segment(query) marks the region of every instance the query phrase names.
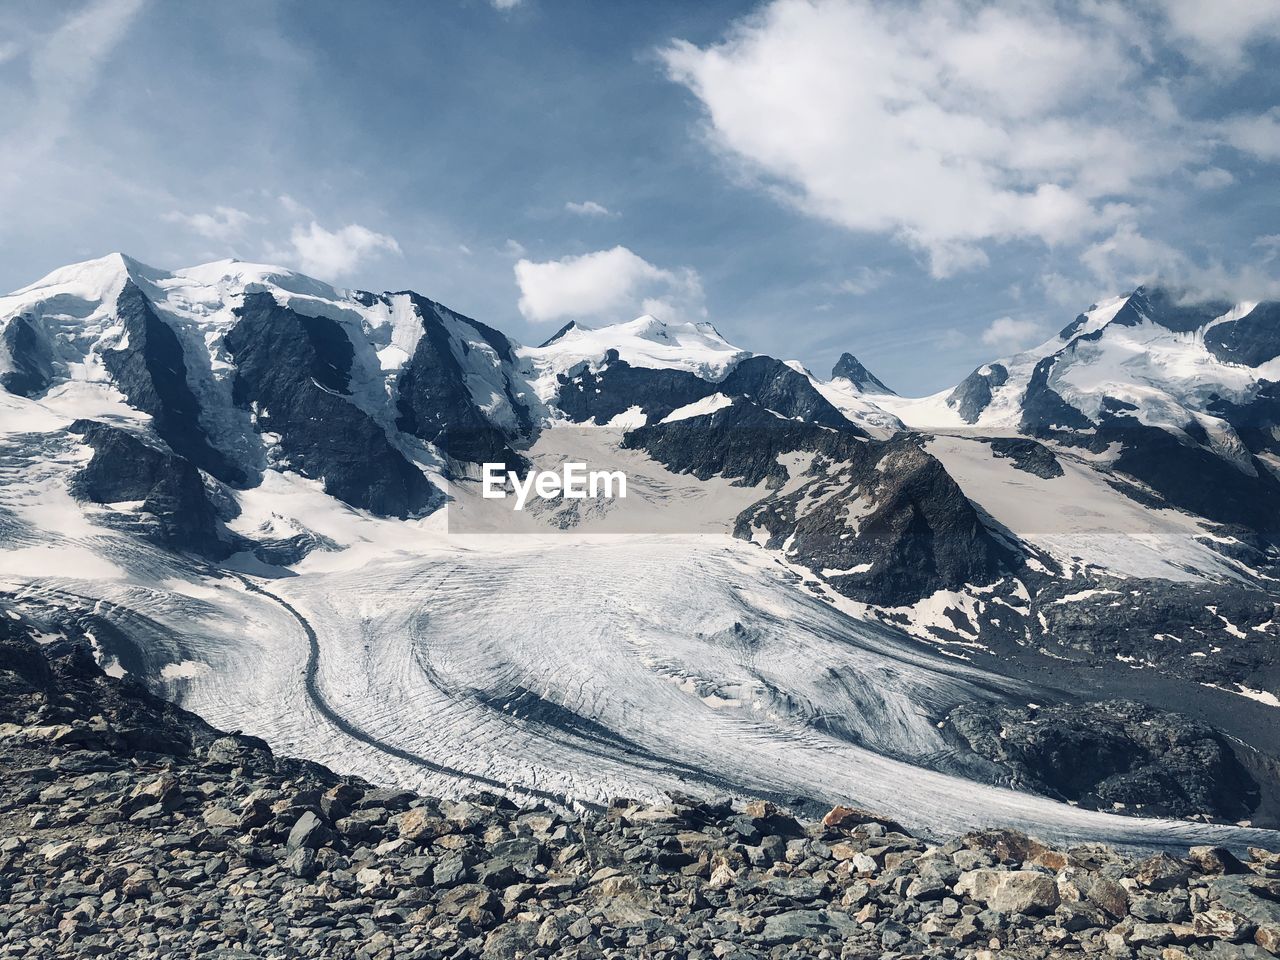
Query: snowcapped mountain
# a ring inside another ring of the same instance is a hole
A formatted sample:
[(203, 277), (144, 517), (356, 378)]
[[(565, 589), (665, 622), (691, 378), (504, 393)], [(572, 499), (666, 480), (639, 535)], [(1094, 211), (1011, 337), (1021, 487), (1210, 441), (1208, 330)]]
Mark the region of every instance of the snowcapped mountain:
[(1170, 290), (1143, 289), (1093, 306), (1046, 343), (1018, 355), (980, 367), (953, 390), (922, 400), (890, 400), (883, 404), (914, 428), (943, 432), (969, 426), (979, 432), (1027, 435), (1087, 455), (1120, 481), (1164, 504), (1254, 533), (1275, 534), (1280, 527), (1280, 458), (1280, 411), (1276, 383), (1280, 376), (1280, 303), (1185, 302)]
[[(106, 665), (144, 677), (223, 725), (258, 731), (284, 747), (377, 778), (433, 787), (482, 779), (579, 799), (687, 787), (882, 802), (914, 783), (922, 821), (954, 801), (957, 775), (1003, 784), (1015, 776), (976, 739), (990, 711), (1121, 696), (1178, 703), (1228, 732), (1267, 804), (1280, 786), (1267, 746), (1280, 735), (1280, 563), (1275, 540), (1280, 509), (1280, 315), (1275, 304), (1186, 304), (1164, 290), (1142, 290), (1093, 307), (1043, 346), (981, 367), (952, 390), (924, 399), (898, 397), (849, 353), (824, 382), (801, 366), (732, 346), (709, 324), (665, 324), (652, 316), (598, 328), (572, 323), (534, 347), (416, 293), (344, 291), (285, 269), (228, 260), (165, 272), (117, 254), (63, 268), (0, 300), (0, 591), (24, 616), (85, 638)], [(626, 471), (633, 485), (626, 504), (498, 513), (479, 495), (478, 464), (500, 462), (517, 473), (572, 459)], [(950, 815), (1082, 827), (1072, 808), (1031, 805), (993, 789)], [(1192, 813), (1169, 778), (1142, 807)], [(1102, 805), (1106, 791), (1056, 798)]]
[(873, 374), (851, 353), (844, 352), (833, 368), (831, 375), (833, 382), (847, 382), (847, 388), (861, 393), (878, 394), (894, 394), (895, 392), (889, 388)]

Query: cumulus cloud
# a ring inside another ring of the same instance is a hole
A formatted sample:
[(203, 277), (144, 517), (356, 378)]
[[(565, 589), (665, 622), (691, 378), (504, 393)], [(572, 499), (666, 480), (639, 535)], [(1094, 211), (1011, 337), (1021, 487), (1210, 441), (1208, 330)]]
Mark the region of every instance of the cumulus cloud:
[(488, 0), (494, 8), (501, 11), (505, 11), (513, 9), (521, 4), (523, 0)]
[(1230, 118), (1221, 124), (1221, 133), (1226, 142), (1237, 149), (1265, 161), (1273, 161), (1280, 160), (1280, 108), (1276, 108), (1265, 114), (1257, 115), (1241, 115)]
[[(1167, 243), (1147, 236), (1132, 224), (1125, 224), (1107, 237), (1087, 247), (1080, 256), (1080, 261), (1094, 279), (1095, 289), (1100, 288), (1116, 294), (1131, 290), (1138, 285), (1156, 283), (1178, 287), (1190, 298), (1221, 298), (1238, 301), (1280, 297), (1280, 280), (1264, 268), (1269, 259), (1264, 255), (1260, 264), (1227, 265), (1215, 260), (1202, 261)], [(1265, 236), (1254, 244), (1266, 250)]]
[(1107, 237), (1087, 247), (1080, 256), (1081, 262), (1106, 289), (1117, 292), (1160, 277), (1173, 277), (1186, 272), (1190, 266), (1185, 254), (1163, 241), (1146, 237), (1134, 224), (1124, 224)]
[(246, 226), (256, 221), (255, 217), (239, 209), (226, 206), (217, 206), (210, 212), (200, 212), (190, 214), (174, 211), (164, 215), (163, 220), (183, 225), (202, 237), (219, 242), (226, 243), (243, 235)]
[[(971, 10), (948, 0), (877, 6), (857, 0), (776, 0), (758, 16), (739, 24), (721, 44), (703, 48), (678, 40), (661, 52), (670, 76), (690, 89), (703, 104), (714, 142), (782, 197), (804, 210), (855, 230), (890, 233), (926, 254), (935, 277), (986, 264), (985, 241), (1033, 238), (1052, 244), (1075, 240), (1124, 213), (1107, 198), (1187, 159), (1187, 148), (1150, 151), (1160, 91), (1133, 90), (1134, 60), (1115, 30), (1095, 20), (1064, 21), (1047, 4)], [(1115, 125), (1099, 124), (1084, 107), (1107, 99), (1118, 114)]]
[(614, 216), (613, 212), (603, 205), (591, 200), (580, 202), (569, 201), (564, 205), (567, 211), (579, 215), (591, 217), (605, 217)]
[(591, 318), (603, 321), (626, 319), (642, 313), (649, 313), (667, 321), (699, 320), (706, 315), (700, 278), (696, 271), (686, 268), (671, 270), (658, 267), (621, 245), (609, 249), (543, 262), (521, 259), (514, 265), (515, 278), (521, 293), (518, 305), (523, 316), (531, 322), (545, 322), (576, 318)]
[(290, 234), (291, 258), (305, 272), (323, 279), (337, 278), (349, 274), (362, 262), (381, 253), (400, 253), (400, 247), (393, 237), (373, 231), (359, 224), (350, 224), (334, 231), (327, 230), (313, 219), (308, 226), (296, 225)]
[(1280, 5), (1263, 0), (1157, 0), (1166, 18), (1167, 29), (1174, 39), (1186, 41), (1185, 52), (1192, 58), (1226, 71), (1235, 71), (1244, 66), (1247, 46), (1256, 40), (1280, 36)]
[(1009, 316), (1002, 316), (991, 322), (983, 332), (981, 338), (983, 343), (1004, 352), (1015, 352), (1043, 338), (1043, 329), (1038, 322), (1024, 318), (1020, 319)]
[[(659, 52), (668, 76), (692, 92), (704, 111), (709, 141), (738, 171), (796, 208), (855, 231), (888, 234), (920, 252), (938, 279), (986, 265), (992, 244), (1025, 239), (1075, 250), (1135, 221), (1136, 212), (1169, 178), (1205, 161), (1222, 140), (1262, 160), (1280, 156), (1280, 114), (1236, 118), (1219, 125), (1184, 117), (1159, 58), (1189, 48), (1246, 62), (1247, 45), (1280, 29), (1276, 5), (1249, 0), (1152, 0), (1147, 5), (960, 2), (944, 0), (893, 3), (868, 0), (773, 0), (756, 14), (735, 24), (721, 41), (704, 47), (676, 39)], [(1204, 170), (1192, 184), (1209, 190), (1224, 185), (1225, 171)], [(1214, 71), (1202, 68), (1193, 82), (1211, 83)]]
[(1210, 167), (1199, 171), (1192, 175), (1192, 181), (1197, 187), (1207, 190), (1219, 189), (1230, 185), (1236, 181), (1234, 175), (1228, 171), (1219, 167)]

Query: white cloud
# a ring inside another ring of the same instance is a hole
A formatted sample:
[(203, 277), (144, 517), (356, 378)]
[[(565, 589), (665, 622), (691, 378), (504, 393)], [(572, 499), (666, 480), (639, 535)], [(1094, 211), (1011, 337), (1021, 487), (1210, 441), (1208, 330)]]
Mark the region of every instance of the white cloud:
[(1263, 263), (1269, 263), (1280, 259), (1280, 233), (1257, 236), (1253, 242), (1253, 246), (1263, 250)]
[(307, 227), (295, 226), (290, 235), (291, 258), (303, 272), (325, 279), (336, 278), (350, 273), (363, 261), (380, 253), (400, 253), (400, 247), (393, 237), (373, 231), (358, 224), (350, 224), (335, 231), (326, 230), (313, 219)]
[(225, 243), (243, 235), (245, 227), (256, 221), (255, 217), (239, 209), (225, 206), (216, 206), (212, 212), (188, 214), (177, 211), (173, 211), (162, 216), (165, 221), (182, 224), (200, 236), (219, 242)]
[(510, 10), (520, 5), (523, 0), (490, 0), (491, 5), (496, 9), (502, 11)]
[(592, 217), (608, 217), (616, 215), (606, 207), (594, 201), (588, 200), (581, 202), (568, 201), (565, 205), (565, 209), (569, 212), (580, 215)]
[(305, 217), (309, 218), (313, 216), (312, 211), (289, 194), (280, 194), (277, 199), (280, 205), (288, 216), (296, 218), (300, 218)]
[[(1094, 280), (1094, 290), (1101, 288), (1113, 294), (1126, 292), (1141, 284), (1157, 283), (1175, 286), (1193, 298), (1223, 298), (1235, 301), (1280, 297), (1280, 279), (1265, 269), (1268, 259), (1264, 254), (1261, 263), (1229, 267), (1217, 261), (1201, 262), (1169, 244), (1146, 236), (1133, 224), (1124, 224), (1108, 237), (1086, 248), (1079, 258)], [(1267, 237), (1263, 237), (1254, 243), (1265, 250)]]
[(627, 319), (642, 313), (650, 313), (666, 321), (701, 319), (706, 316), (700, 279), (696, 271), (688, 268), (670, 270), (657, 267), (622, 245), (610, 249), (543, 262), (521, 259), (514, 266), (515, 277), (521, 293), (518, 305), (523, 316), (531, 322), (554, 321), (569, 318), (592, 318), (602, 321)]
[(1092, 275), (1110, 291), (1119, 292), (1161, 277), (1175, 277), (1189, 270), (1188, 260), (1179, 250), (1161, 241), (1148, 238), (1134, 225), (1130, 223), (1118, 227), (1112, 235), (1091, 245), (1082, 252), (1080, 260)]
[(1280, 108), (1275, 108), (1266, 114), (1254, 115), (1240, 115), (1228, 119), (1219, 126), (1225, 141), (1235, 148), (1265, 161), (1273, 161), (1280, 160)]
[(1187, 41), (1183, 50), (1194, 59), (1226, 71), (1234, 71), (1243, 68), (1248, 44), (1263, 38), (1280, 36), (1280, 5), (1271, 0), (1157, 0), (1167, 18), (1167, 27), (1174, 39)]
[(855, 270), (853, 276), (847, 278), (836, 285), (837, 292), (858, 296), (864, 295), (881, 287), (892, 275), (892, 271), (885, 268), (875, 268), (863, 266)]
[(661, 52), (670, 77), (688, 87), (703, 104), (714, 143), (770, 189), (803, 210), (857, 231), (889, 233), (926, 254), (935, 277), (986, 264), (985, 242), (1030, 238), (1052, 245), (1081, 239), (1117, 223), (1124, 211), (1113, 199), (1185, 164), (1198, 149), (1194, 139), (1172, 136), (1181, 123), (1160, 84), (1143, 84), (1125, 33), (1096, 18), (1062, 19), (1048, 3), (979, 8), (947, 0), (875, 5), (863, 0), (775, 0), (759, 14), (737, 24), (724, 41), (704, 49), (678, 40)]
[[(1135, 222), (1165, 188), (1215, 190), (1227, 185), (1238, 172), (1204, 165), (1217, 145), (1225, 143), (1262, 162), (1280, 160), (1280, 109), (1213, 122), (1184, 116), (1179, 97), (1200, 99), (1228, 74), (1248, 67), (1251, 43), (1280, 35), (1280, 5), (1272, 0), (1157, 0), (1129, 5), (1100, 0), (1071, 5), (1028, 0), (918, 0), (909, 4), (872, 0), (770, 0), (760, 11), (735, 23), (720, 42), (702, 47), (678, 39), (659, 52), (669, 77), (693, 92), (704, 111), (709, 141), (747, 178), (798, 209), (855, 231), (889, 235), (920, 252), (939, 279), (988, 264), (993, 244), (1028, 239), (1074, 253)], [(1193, 66), (1172, 83), (1165, 61), (1184, 52)]]
[(1006, 352), (1014, 352), (1032, 343), (1043, 339), (1043, 330), (1038, 322), (1028, 319), (1018, 319), (1008, 316), (1003, 316), (994, 320), (982, 333), (982, 340), (984, 344)]
[(1230, 185), (1235, 182), (1236, 177), (1228, 171), (1219, 167), (1209, 167), (1198, 171), (1192, 175), (1192, 181), (1199, 189), (1210, 190), (1219, 189)]

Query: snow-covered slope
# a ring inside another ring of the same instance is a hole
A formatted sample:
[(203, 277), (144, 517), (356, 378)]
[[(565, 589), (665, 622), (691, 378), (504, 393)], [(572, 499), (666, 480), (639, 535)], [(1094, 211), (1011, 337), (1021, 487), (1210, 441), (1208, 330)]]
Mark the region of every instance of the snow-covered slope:
[(1249, 404), (1269, 382), (1280, 380), (1280, 305), (1273, 303), (1180, 302), (1172, 291), (1141, 289), (1092, 306), (1054, 337), (1029, 350), (981, 366), (957, 387), (926, 398), (877, 397), (878, 403), (915, 429), (944, 429), (971, 427), (990, 432), (1026, 432), (1055, 425), (1028, 407), (1046, 387), (1090, 421), (1097, 422), (1115, 413), (1118, 404), (1132, 405), (1129, 411), (1137, 421), (1181, 433), (1190, 423), (1201, 422), (1208, 431), (1217, 421), (1219, 452), (1235, 457), (1243, 446), (1230, 440), (1230, 424), (1221, 413), (1226, 404)]
[(593, 328), (572, 321), (540, 346), (523, 348), (519, 351), (543, 377), (569, 373), (576, 365), (599, 363), (610, 350), (616, 351), (621, 359), (635, 367), (682, 370), (710, 380), (721, 380), (739, 360), (748, 356), (748, 352), (729, 344), (710, 323), (667, 323), (649, 314), (630, 321)]
[[(1154, 839), (1164, 832), (985, 787), (957, 806), (957, 776), (1002, 777), (950, 741), (938, 725), (960, 703), (1052, 702), (1098, 696), (1097, 659), (1112, 693), (1140, 695), (1145, 677), (1249, 744), (1278, 730), (1275, 576), (1261, 519), (1275, 441), (1267, 305), (1226, 307), (1211, 318), (1146, 292), (1099, 306), (1038, 350), (986, 366), (954, 391), (921, 401), (895, 397), (850, 354), (827, 383), (800, 366), (731, 346), (708, 324), (664, 324), (652, 317), (595, 329), (575, 324), (534, 348), (416, 293), (345, 291), (281, 268), (227, 261), (165, 272), (116, 255), (62, 269), (0, 301), (0, 577), (24, 611), (79, 627), (105, 663), (167, 687), (219, 723), (266, 735), (281, 746), (382, 780), (461, 789), (477, 783), (594, 802), (619, 791), (647, 795), (676, 786), (891, 804), (908, 783), (914, 796), (897, 811), (924, 825), (1020, 822), (1047, 832)], [(479, 494), (475, 465), (500, 460), (516, 472), (576, 461), (629, 474), (627, 502), (538, 506), (518, 515)], [(1161, 480), (1172, 464), (1223, 502), (1207, 502)]]

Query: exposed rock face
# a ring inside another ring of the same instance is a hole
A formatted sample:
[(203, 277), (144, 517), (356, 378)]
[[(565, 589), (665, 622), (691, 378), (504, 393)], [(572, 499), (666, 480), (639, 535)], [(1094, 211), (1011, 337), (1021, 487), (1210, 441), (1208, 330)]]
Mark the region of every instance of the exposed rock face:
[(583, 370), (572, 376), (561, 375), (557, 404), (573, 421), (603, 424), (637, 406), (645, 415), (649, 424), (656, 424), (674, 410), (717, 393), (733, 398), (743, 398), (782, 417), (865, 435), (862, 430), (852, 424), (814, 388), (809, 379), (781, 361), (758, 355), (741, 360), (724, 379), (716, 384), (685, 370), (634, 368), (610, 349), (600, 370)]
[(761, 500), (737, 518), (734, 535), (776, 548), (786, 543), (789, 558), (823, 573), (843, 595), (890, 606), (913, 602), (942, 589), (955, 589), (967, 583), (991, 584), (1016, 564), (1016, 559), (983, 525), (973, 507), (937, 460), (923, 450), (914, 436), (901, 436), (888, 441), (870, 441), (855, 433), (782, 419), (752, 403), (739, 401), (712, 414), (633, 430), (625, 436), (624, 446), (643, 449), (671, 469), (704, 478), (720, 474), (749, 485), (789, 486)]
[(952, 710), (947, 722), (972, 751), (1007, 768), (1011, 785), (1094, 808), (1109, 809), (1117, 805), (1150, 815), (1184, 817), (1197, 815), (1230, 820), (1248, 818), (1259, 800), (1258, 786), (1238, 761), (1227, 739), (1206, 725), (1130, 701), (1117, 700), (1086, 705), (1065, 704), (1042, 708), (964, 704)]
[(1012, 956), (1055, 959), (1085, 955), (1252, 957), (1275, 951), (1280, 924), (1280, 855), (1256, 848), (1240, 859), (1217, 847), (1135, 858), (1095, 844), (1058, 850), (1012, 830), (985, 830), (937, 844), (911, 836), (887, 817), (839, 807), (821, 822), (801, 821), (766, 802), (706, 802), (676, 795), (663, 807), (617, 800), (607, 809), (579, 815), (536, 807), (520, 809), (490, 794), (455, 803), (383, 788), (275, 756), (260, 740), (221, 733), (137, 686), (105, 677), (84, 650), (59, 641), (40, 647), (22, 623), (0, 615), (0, 956), (37, 960), (66, 956), (289, 956), (368, 960), (476, 958), (776, 958), (901, 956), (964, 957)]
[(1039, 641), (1060, 653), (1085, 654), (1088, 659), (1114, 660), (1190, 680), (1234, 689), (1234, 681), (1253, 676), (1258, 686), (1280, 666), (1280, 652), (1273, 623), (1276, 608), (1274, 595), (1256, 588), (1221, 584), (1174, 584), (1164, 580), (1097, 578), (1088, 583), (1049, 584), (1035, 600), (1034, 619), (1039, 627)]
[(1280, 533), (1280, 479), (1259, 461), (1254, 461), (1251, 471), (1244, 470), (1200, 445), (1158, 428), (1142, 424), (1130, 417), (1115, 417), (1098, 426), (1090, 446), (1103, 449), (1110, 443), (1119, 443), (1122, 451), (1113, 464), (1113, 471), (1135, 478), (1156, 492), (1166, 503), (1183, 508), (1220, 523), (1241, 525), (1251, 531), (1271, 536)]
[(1218, 300), (1198, 301), (1180, 296), (1174, 291), (1160, 287), (1139, 287), (1128, 299), (1116, 315), (1112, 322), (1120, 326), (1132, 326), (1144, 322), (1151, 322), (1177, 333), (1194, 331), (1232, 310), (1233, 303)]
[(171, 549), (219, 558), (231, 553), (230, 538), (222, 528), (216, 507), (200, 471), (185, 459), (147, 443), (134, 434), (101, 422), (78, 420), (71, 427), (94, 451), (93, 457), (74, 477), (71, 493), (82, 499), (103, 504), (140, 503), (142, 512), (131, 525), (149, 539)]
[(993, 389), (1003, 385), (1008, 381), (1008, 369), (1001, 364), (993, 363), (979, 368), (967, 377), (951, 392), (946, 401), (948, 405), (954, 407), (962, 418), (969, 423), (975, 423), (993, 399)]
[(831, 373), (832, 379), (841, 378), (848, 380), (862, 392), (886, 394), (895, 394), (880, 379), (873, 374), (851, 353), (845, 352), (841, 356), (833, 368)]
[(602, 367), (596, 372), (586, 368), (573, 376), (560, 375), (557, 405), (571, 420), (581, 423), (590, 421), (600, 425), (609, 423), (612, 418), (638, 405), (651, 423), (656, 423), (675, 410), (717, 392), (717, 386), (685, 370), (637, 368), (620, 359), (617, 350), (609, 350)]
[(711, 414), (663, 424), (654, 424), (627, 432), (623, 441), (623, 447), (644, 450), (676, 472), (688, 472), (701, 479), (720, 475), (752, 486), (767, 481), (770, 486), (782, 486), (791, 474), (778, 458), (797, 452), (819, 452), (836, 462), (857, 455), (863, 433), (854, 429), (843, 431), (825, 429), (813, 424), (783, 419), (756, 403), (741, 399)]
[(117, 314), (125, 330), (125, 347), (104, 351), (104, 361), (116, 384), (132, 406), (151, 415), (153, 430), (175, 453), (222, 480), (234, 484), (244, 483), (247, 477), (244, 471), (213, 446), (201, 422), (201, 406), (187, 380), (187, 367), (182, 345), (172, 328), (160, 319), (140, 288), (131, 279), (126, 281), (117, 301)]
[(881, 443), (849, 443), (845, 457), (815, 458), (809, 470), (815, 477), (792, 492), (768, 498), (739, 516), (734, 535), (764, 541), (769, 548), (785, 548), (789, 557), (818, 572), (845, 596), (888, 606), (907, 605), (941, 590), (956, 590), (967, 584), (992, 584), (1017, 566), (1017, 558), (994, 538), (942, 465), (908, 436)]
[(270, 293), (247, 293), (237, 324), (226, 336), (226, 344), (236, 363), (234, 398), (238, 405), (255, 411), (259, 431), (279, 435), (279, 458), (301, 475), (323, 481), (325, 491), (343, 502), (387, 516), (406, 517), (423, 511), (436, 500), (437, 492), (417, 467), (391, 443), (384, 428), (350, 400), (348, 391), (354, 350), (341, 326), (331, 318), (306, 316), (279, 305)]
[(53, 377), (53, 356), (52, 347), (43, 331), (26, 316), (17, 316), (7, 325), (0, 336), (0, 345), (8, 356), (11, 368), (0, 374), (0, 387), (12, 393), (30, 397), (40, 394), (49, 386)]
[(1094, 426), (1087, 416), (1065, 400), (1051, 385), (1051, 375), (1060, 357), (1062, 352), (1044, 358), (1037, 363), (1028, 383), (1022, 402), (1020, 430), (1029, 435), (1042, 438), (1054, 436), (1059, 433), (1075, 430), (1089, 430)]
[(1219, 397), (1207, 404), (1209, 412), (1226, 420), (1231, 426), (1247, 449), (1253, 453), (1269, 452), (1280, 453), (1280, 382), (1264, 380), (1248, 403), (1241, 404)]
[(1028, 438), (999, 437), (987, 441), (996, 457), (1011, 459), (1017, 468), (1040, 478), (1047, 479), (1063, 476), (1064, 471), (1056, 456), (1043, 444)]
[(1205, 345), (1218, 359), (1251, 367), (1256, 367), (1280, 356), (1280, 301), (1261, 302), (1248, 314), (1233, 323), (1211, 327), (1205, 334)]
[[(465, 462), (504, 462), (511, 470), (523, 461), (511, 449), (508, 437), (481, 414), (468, 386), (466, 372), (453, 351), (453, 342), (443, 320), (447, 315), (454, 323), (467, 325), (507, 366), (515, 362), (511, 345), (504, 335), (485, 325), (457, 314), (416, 294), (409, 293), (423, 327), (423, 333), (408, 364), (399, 377), (397, 388), (398, 428), (438, 446), (452, 459)], [(517, 396), (509, 380), (499, 375), (502, 382), (501, 390), (513, 413), (518, 432), (527, 434), (533, 424), (524, 401)], [(459, 340), (460, 350), (472, 350), (465, 340)]]
[(812, 424), (865, 434), (861, 429), (854, 426), (828, 401), (817, 391), (808, 378), (781, 361), (766, 356), (753, 356), (740, 361), (720, 385), (720, 392), (732, 397), (742, 396), (786, 418), (803, 420)]

